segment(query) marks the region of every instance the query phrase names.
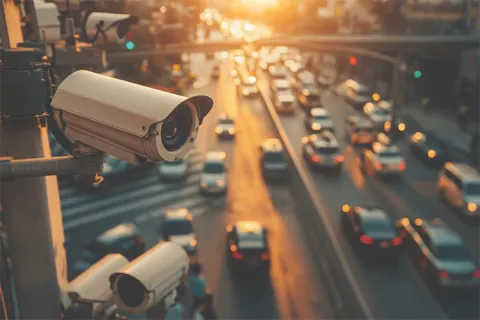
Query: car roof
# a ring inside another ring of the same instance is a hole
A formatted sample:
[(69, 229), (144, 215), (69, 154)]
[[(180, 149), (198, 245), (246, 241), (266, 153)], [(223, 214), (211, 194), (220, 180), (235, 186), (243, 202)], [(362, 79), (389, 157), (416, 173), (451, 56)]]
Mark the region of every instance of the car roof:
[(453, 162), (447, 162), (445, 165), (445, 169), (446, 169), (457, 175), (463, 180), (466, 182), (469, 182), (476, 181), (480, 180), (480, 173), (474, 168), (468, 164), (467, 163)]
[(256, 234), (261, 235), (261, 234), (264, 229), (262, 225), (259, 222), (255, 221), (237, 221), (235, 224), (237, 234), (240, 238), (243, 235), (252, 234)]
[(372, 147), (373, 150), (378, 153), (385, 152), (400, 152), (400, 150), (397, 146), (391, 145), (387, 145), (380, 142), (375, 142)]
[(277, 95), (277, 99), (281, 102), (293, 102), (295, 101), (295, 97), (291, 94), (284, 94), (286, 93)]
[(302, 90), (302, 94), (306, 96), (311, 95), (320, 95), (320, 91), (318, 89), (312, 88), (310, 89), (306, 89)]
[(424, 226), (425, 226), (430, 239), (435, 246), (448, 245), (464, 245), (463, 239), (452, 229), (442, 220), (437, 218), (438, 219), (434, 219), (427, 221), (423, 221)]
[(275, 138), (269, 138), (271, 139), (267, 139), (262, 142), (261, 146), (264, 150), (265, 151), (271, 152), (276, 151), (278, 152), (283, 150), (283, 147), (279, 139)]
[(290, 82), (288, 80), (284, 79), (278, 79), (274, 80), (275, 87), (276, 86), (278, 86), (284, 84), (282, 85), (286, 85), (290, 86)]
[(312, 142), (315, 147), (315, 148), (334, 147), (338, 147), (338, 142), (334, 134), (329, 131), (325, 131), (323, 132), (318, 134), (314, 134), (307, 137)]
[(186, 208), (170, 208), (165, 210), (164, 218), (167, 220), (190, 220), (191, 216), (189, 210)]
[(381, 108), (391, 108), (393, 107), (393, 103), (392, 101), (388, 101), (382, 100), (378, 102), (377, 101), (377, 106), (379, 106)]
[(313, 117), (320, 116), (328, 116), (328, 111), (322, 108), (312, 108), (310, 111), (310, 115)]
[(355, 206), (355, 211), (359, 216), (362, 220), (367, 221), (376, 220), (389, 221), (391, 220), (387, 213), (382, 209), (378, 207), (374, 206)]
[(355, 123), (355, 127), (360, 128), (373, 128), (374, 126), (374, 125), (370, 120), (363, 118), (358, 118)]
[(138, 229), (136, 225), (129, 223), (123, 223), (125, 224), (120, 224), (106, 231), (97, 237), (97, 241), (103, 243), (110, 243), (116, 241), (117, 239), (130, 236), (135, 235), (138, 233)]
[(221, 114), (218, 119), (219, 120), (229, 119), (234, 120), (232, 119), (234, 118), (229, 115), (225, 113), (223, 114)]
[(221, 151), (209, 151), (211, 152), (207, 152), (205, 161), (210, 162), (224, 162), (226, 158), (226, 153)]
[(354, 80), (350, 79), (346, 81), (346, 85), (349, 87), (351, 87), (357, 90), (367, 90), (368, 88), (368, 86), (362, 84)]

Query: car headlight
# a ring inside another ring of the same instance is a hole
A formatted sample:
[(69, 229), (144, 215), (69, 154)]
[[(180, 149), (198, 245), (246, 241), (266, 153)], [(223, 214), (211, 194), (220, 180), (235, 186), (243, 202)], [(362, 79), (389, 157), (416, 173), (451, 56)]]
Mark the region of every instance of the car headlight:
[(401, 133), (402, 132), (406, 130), (406, 125), (403, 123), (399, 123), (398, 125), (398, 129)]
[(218, 134), (220, 134), (224, 131), (222, 129), (217, 127), (215, 130), (215, 132)]
[(392, 122), (388, 121), (384, 123), (384, 130), (386, 131), (390, 131), (391, 127), (391, 123)]
[(467, 210), (471, 212), (475, 212), (477, 210), (478, 206), (477, 204), (470, 202), (467, 205)]
[(231, 133), (231, 135), (235, 134), (235, 129), (234, 128), (230, 128), (228, 131), (230, 135)]
[(321, 125), (317, 123), (313, 123), (311, 126), (312, 130), (319, 130), (321, 129)]
[(207, 183), (203, 182), (200, 183), (202, 184), (200, 184), (202, 188), (206, 188), (207, 187)]
[(431, 157), (431, 159), (435, 158), (436, 154), (435, 150), (429, 150), (427, 154), (430, 159)]
[(217, 179), (216, 184), (218, 187), (223, 187), (225, 184), (226, 183), (222, 180), (218, 180)]

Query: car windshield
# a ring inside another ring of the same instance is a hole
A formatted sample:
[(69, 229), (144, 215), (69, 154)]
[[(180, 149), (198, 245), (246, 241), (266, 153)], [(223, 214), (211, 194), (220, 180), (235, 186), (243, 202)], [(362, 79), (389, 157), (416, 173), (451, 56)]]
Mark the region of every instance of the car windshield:
[(329, 118), (329, 116), (327, 115), (317, 115), (312, 118), (315, 120), (328, 120)]
[(319, 147), (318, 149), (317, 147), (317, 152), (323, 154), (329, 155), (334, 154), (339, 152), (338, 148), (334, 147)]
[(464, 188), (467, 195), (471, 195), (480, 196), (480, 183), (466, 183)]
[(277, 82), (275, 85), (276, 89), (279, 90), (288, 90), (290, 87), (289, 83), (285, 82)]
[(381, 108), (378, 108), (374, 109), (373, 113), (376, 115), (382, 116), (386, 116), (390, 115), (390, 112), (387, 110)]
[(383, 151), (378, 153), (378, 156), (382, 158), (397, 158), (401, 156), (399, 151)]
[(373, 128), (357, 128), (355, 129), (356, 133), (365, 134), (373, 134)]
[(444, 260), (465, 261), (471, 261), (471, 257), (469, 253), (464, 246), (460, 245), (442, 245), (435, 248), (435, 256), (439, 259)]
[(171, 235), (185, 235), (192, 234), (193, 232), (193, 227), (191, 222), (186, 220), (171, 220), (173, 221), (168, 221), (164, 222), (163, 229), (166, 234)]
[(283, 163), (284, 161), (283, 153), (279, 152), (266, 152), (264, 155), (264, 160), (265, 162), (274, 163)]
[(219, 122), (219, 124), (226, 125), (233, 125), (234, 123), (233, 119), (220, 119)]
[(166, 162), (168, 161), (161, 162), (162, 165), (171, 166), (183, 165), (185, 162), (184, 158), (179, 160), (171, 162)]
[(393, 226), (390, 220), (386, 219), (363, 219), (362, 222), (362, 226), (364, 231), (367, 232), (393, 232), (394, 230)]
[(204, 173), (213, 174), (219, 174), (224, 173), (225, 169), (223, 163), (218, 163), (209, 162), (205, 163), (203, 170)]

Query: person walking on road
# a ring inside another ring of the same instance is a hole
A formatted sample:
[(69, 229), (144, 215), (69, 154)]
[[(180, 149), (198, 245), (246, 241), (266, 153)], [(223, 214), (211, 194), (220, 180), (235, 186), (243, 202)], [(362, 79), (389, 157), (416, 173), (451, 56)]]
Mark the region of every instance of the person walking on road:
[(209, 294), (205, 297), (203, 305), (202, 303), (199, 307), (195, 313), (194, 312), (193, 320), (216, 320), (217, 318), (216, 312), (214, 311), (213, 304), (213, 295)]
[(207, 295), (207, 287), (205, 278), (201, 275), (202, 271), (202, 266), (199, 262), (192, 265), (192, 275), (189, 276), (188, 283), (191, 293), (193, 300), (191, 313), (192, 311), (192, 316), (196, 310), (204, 301)]
[(465, 132), (467, 131), (467, 125), (469, 114), (469, 107), (467, 104), (463, 103), (460, 106), (459, 110), (458, 121), (459, 126), (462, 131)]

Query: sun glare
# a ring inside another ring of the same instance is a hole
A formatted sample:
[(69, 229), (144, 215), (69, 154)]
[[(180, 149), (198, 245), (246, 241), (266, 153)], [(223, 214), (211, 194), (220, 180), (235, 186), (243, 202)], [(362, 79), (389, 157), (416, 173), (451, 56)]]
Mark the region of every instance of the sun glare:
[(263, 8), (271, 6), (274, 6), (278, 4), (278, 0), (241, 0), (244, 5), (254, 8)]

